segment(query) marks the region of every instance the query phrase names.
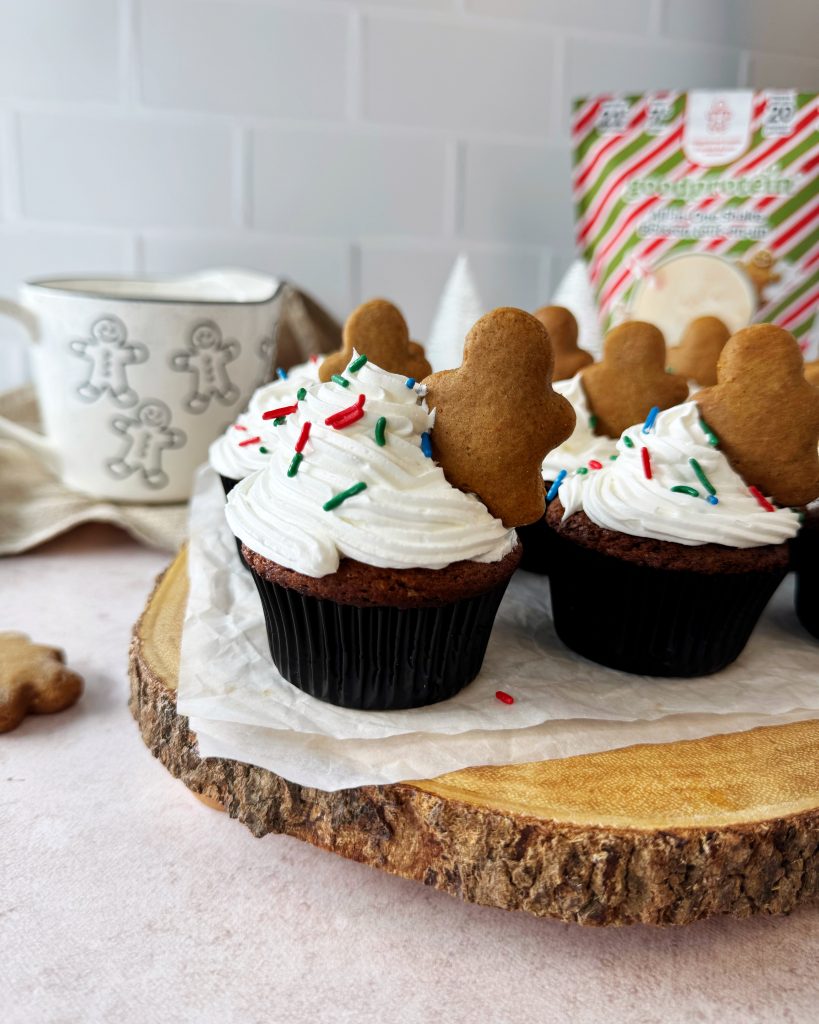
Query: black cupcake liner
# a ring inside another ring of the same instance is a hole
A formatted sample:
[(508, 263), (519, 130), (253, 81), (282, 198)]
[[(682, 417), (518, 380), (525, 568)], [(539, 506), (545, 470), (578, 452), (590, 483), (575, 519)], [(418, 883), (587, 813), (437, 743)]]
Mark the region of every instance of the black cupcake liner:
[(272, 661), (286, 680), (309, 695), (336, 706), (366, 710), (395, 710), (429, 705), (451, 698), (475, 678), (481, 669), (492, 626), (509, 580), (483, 594), (438, 607), (401, 608), (391, 607), (358, 607), (309, 596), (263, 578), (251, 569), (263, 608)]
[[(239, 479), (230, 478), (223, 475), (219, 474), (220, 480), (222, 484), (226, 499), (230, 492), (240, 481)], [(242, 541), (236, 536), (235, 541), (240, 561), (244, 568), (249, 570), (250, 568), (244, 557), (242, 550)]]
[(793, 556), (796, 580), (795, 595), (795, 608), (797, 617), (802, 625), (814, 638), (819, 639), (819, 522), (811, 522), (805, 524), (800, 531), (793, 546)]
[[(522, 547), (522, 555), (519, 568), (535, 574), (548, 575), (550, 562), (549, 543), (554, 531), (548, 524), (544, 513), (543, 517), (534, 523), (521, 527), (517, 527), (516, 531)], [(543, 481), (547, 494), (551, 485), (551, 481)]]
[(765, 607), (786, 574), (787, 568), (770, 572), (712, 573), (658, 569), (640, 565), (583, 547), (555, 532), (550, 544), (551, 553), (550, 580), (554, 625), (558, 636), (567, 647), (593, 661), (629, 673), (668, 677), (691, 677), (712, 674), (731, 664), (740, 655)]

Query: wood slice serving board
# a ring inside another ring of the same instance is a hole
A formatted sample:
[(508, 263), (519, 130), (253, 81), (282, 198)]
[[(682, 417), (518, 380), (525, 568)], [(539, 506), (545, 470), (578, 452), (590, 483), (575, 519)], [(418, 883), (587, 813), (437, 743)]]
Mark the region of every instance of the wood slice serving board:
[(340, 855), (434, 887), (468, 901), (591, 925), (682, 924), (716, 914), (782, 913), (819, 894), (819, 720), (668, 744), (634, 746), (602, 753), (511, 766), (470, 768), (430, 780), (329, 792), (298, 786), (264, 769), (229, 760), (200, 758), (186, 719), (175, 712), (182, 621), (187, 597), (187, 561), (183, 550), (160, 579), (134, 632), (130, 652), (131, 708), (148, 749), (186, 786), (244, 823), (256, 836), (283, 832)]

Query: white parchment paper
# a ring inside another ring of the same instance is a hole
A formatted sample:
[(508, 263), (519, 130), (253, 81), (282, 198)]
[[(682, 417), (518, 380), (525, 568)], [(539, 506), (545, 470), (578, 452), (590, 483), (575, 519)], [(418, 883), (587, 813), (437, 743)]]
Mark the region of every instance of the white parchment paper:
[[(452, 700), (428, 708), (387, 712), (361, 712), (336, 708), (303, 694), (280, 676), (270, 659), (261, 607), (250, 575), (239, 562), (234, 539), (224, 520), (222, 487), (211, 470), (201, 470), (191, 507), (189, 563), (190, 594), (183, 631), (178, 710), (190, 718), (203, 756), (226, 756), (265, 767), (301, 784), (328, 789), (433, 776), (473, 764), (496, 764), (575, 755), (637, 742), (661, 742), (819, 716), (819, 647), (799, 628), (792, 610), (792, 582), (783, 584), (740, 659), (718, 675), (691, 680), (672, 680), (628, 675), (600, 667), (567, 651), (553, 633), (546, 578), (520, 572), (513, 578), (499, 613), (480, 677)], [(597, 606), (603, 615), (607, 597), (589, 589), (589, 628), (593, 629)], [(514, 705), (504, 705), (493, 696), (499, 688), (515, 696)]]

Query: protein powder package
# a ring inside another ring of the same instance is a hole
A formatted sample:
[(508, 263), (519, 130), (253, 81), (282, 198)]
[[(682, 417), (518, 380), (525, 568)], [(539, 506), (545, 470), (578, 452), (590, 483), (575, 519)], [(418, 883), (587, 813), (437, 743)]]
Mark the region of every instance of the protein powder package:
[(791, 91), (728, 90), (597, 96), (575, 101), (573, 119), (574, 196), (579, 250), (586, 261), (605, 329), (626, 319), (647, 320), (662, 328), (668, 345), (676, 344), (687, 323), (696, 316), (718, 315), (733, 332), (751, 322), (771, 321), (789, 330), (799, 339), (807, 358), (816, 358), (819, 345), (819, 96)]

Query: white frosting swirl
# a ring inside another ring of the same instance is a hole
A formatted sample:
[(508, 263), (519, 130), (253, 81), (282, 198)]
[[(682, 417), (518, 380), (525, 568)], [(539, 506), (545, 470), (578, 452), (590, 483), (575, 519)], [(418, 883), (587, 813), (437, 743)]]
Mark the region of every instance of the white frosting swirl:
[[(406, 386), (407, 377), (386, 372), (368, 362), (355, 372), (346, 369), (347, 388), (333, 381), (311, 386), (296, 412), (278, 429), (278, 442), (264, 469), (243, 480), (230, 493), (226, 507), (227, 520), (235, 535), (253, 550), (282, 565), (314, 578), (336, 571), (343, 556), (378, 567), (439, 569), (459, 560), (498, 561), (514, 548), (518, 540), (474, 495), (463, 493), (448, 483), (442, 469), (421, 451), (422, 434), (432, 429), (433, 417), (416, 391)], [(341, 430), (324, 423), (330, 415), (355, 404), (364, 395), (363, 417)], [(288, 476), (296, 444), (307, 421), (312, 427), (295, 475)], [(367, 487), (328, 512), (323, 507), (327, 501), (360, 481)], [(380, 417), (386, 418), (385, 443), (382, 447), (375, 440), (375, 427)]]
[[(317, 383), (319, 369), (323, 356), (295, 366), (289, 370), (285, 379), (277, 379), (264, 385), (256, 390), (250, 400), (247, 410), (209, 447), (209, 463), (216, 472), (225, 477), (240, 480), (266, 465), (272, 450), (278, 445), (279, 429), (269, 420), (264, 420), (263, 415), (266, 411), (295, 403), (297, 389)], [(255, 437), (260, 437), (260, 442), (250, 444), (244, 443)]]
[(597, 460), (603, 463), (607, 462), (616, 451), (616, 441), (607, 437), (595, 435), (592, 425), (592, 417), (581, 381), (581, 376), (578, 372), (574, 377), (554, 382), (552, 386), (554, 391), (564, 396), (572, 405), (576, 414), (576, 425), (568, 439), (548, 453), (542, 464), (542, 474), (545, 481), (554, 481), (561, 469), (571, 472), (582, 466), (588, 466), (589, 460)]
[[(799, 531), (799, 516), (788, 508), (766, 511), (753, 496), (740, 476), (733, 470), (724, 454), (709, 443), (696, 402), (687, 402), (659, 413), (652, 429), (644, 435), (642, 423), (626, 430), (617, 445), (618, 458), (600, 470), (566, 476), (558, 492), (565, 510), (564, 520), (580, 509), (599, 527), (635, 536), (688, 545), (715, 543), (738, 549), (785, 542)], [(717, 504), (708, 503), (708, 492), (688, 460), (695, 459), (716, 491)], [(641, 450), (644, 446), (649, 451), (652, 479), (646, 478)], [(680, 485), (696, 488), (698, 497), (670, 490)]]

